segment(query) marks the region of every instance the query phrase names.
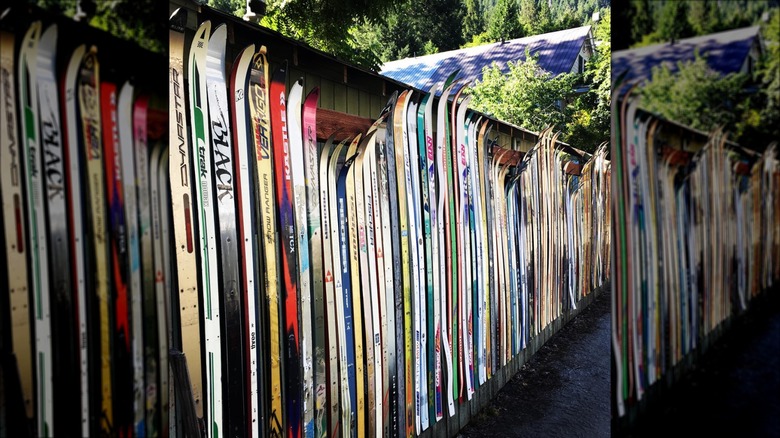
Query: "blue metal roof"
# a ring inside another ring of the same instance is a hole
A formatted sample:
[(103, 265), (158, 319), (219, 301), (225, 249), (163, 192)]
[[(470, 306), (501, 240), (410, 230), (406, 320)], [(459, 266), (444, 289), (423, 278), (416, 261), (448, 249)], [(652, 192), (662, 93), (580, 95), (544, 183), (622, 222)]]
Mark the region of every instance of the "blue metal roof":
[(504, 73), (508, 71), (507, 62), (523, 60), (527, 49), (533, 55), (538, 55), (539, 66), (555, 75), (571, 71), (579, 53), (590, 32), (590, 25), (575, 28), (495, 43), (423, 56), (403, 59), (386, 63), (380, 69), (381, 74), (421, 90), (428, 90), (434, 85), (443, 83), (450, 74), (459, 69), (460, 71), (457, 77), (471, 83), (481, 78), (483, 68), (496, 62)]
[(678, 62), (694, 61), (696, 48), (706, 60), (711, 69), (722, 74), (739, 72), (759, 34), (760, 26), (753, 26), (679, 40), (673, 44), (665, 43), (621, 51), (613, 52), (612, 57), (612, 73), (614, 77), (626, 71), (625, 81), (647, 79), (651, 77), (653, 67), (664, 64), (668, 66), (671, 71), (676, 71)]

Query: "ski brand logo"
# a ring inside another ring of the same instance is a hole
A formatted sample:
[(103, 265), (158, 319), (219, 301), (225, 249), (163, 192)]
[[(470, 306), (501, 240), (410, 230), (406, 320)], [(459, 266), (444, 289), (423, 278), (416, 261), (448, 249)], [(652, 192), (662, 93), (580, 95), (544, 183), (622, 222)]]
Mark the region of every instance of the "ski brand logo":
[(263, 88), (258, 84), (252, 84), (251, 89), (251, 103), (258, 115), (254, 117), (256, 126), (255, 130), (256, 158), (258, 161), (268, 159), (270, 158), (270, 144), (268, 136), (268, 130), (266, 124), (261, 122), (265, 117), (266, 112), (265, 103), (265, 93)]
[(119, 145), (119, 140), (116, 105), (116, 95), (113, 91), (110, 96), (111, 113), (110, 114), (112, 126), (111, 125), (114, 155), (115, 179), (117, 182), (121, 182), (121, 169)]
[[(309, 155), (312, 157), (317, 157), (317, 149), (316, 145), (315, 136), (312, 128), (314, 124), (308, 124), (307, 129), (307, 140), (309, 148)], [(315, 175), (315, 162), (316, 158), (309, 160), (309, 171), (310, 175)], [(317, 188), (317, 178), (313, 177), (309, 182), (312, 188), (312, 190), (316, 192)]]
[[(212, 122), (212, 129), (214, 133), (214, 148), (216, 187), (218, 194), (218, 199), (221, 203), (225, 196), (229, 196), (233, 200), (233, 193), (231, 163), (231, 157), (229, 156), (228, 133), (224, 119), (224, 115), (220, 114), (220, 119)], [(223, 148), (228, 151), (227, 153), (221, 152)]]
[(62, 160), (60, 154), (59, 133), (55, 125), (49, 121), (43, 122), (43, 135), (45, 160), (46, 186), (49, 200), (59, 197), (64, 197), (64, 182), (62, 166), (61, 167)]
[(188, 187), (189, 180), (188, 176), (187, 159), (187, 154), (185, 142), (184, 127), (184, 116), (181, 91), (180, 78), (180, 74), (177, 69), (171, 67), (171, 78), (173, 86), (174, 103), (174, 107), (176, 123), (176, 132), (178, 143), (178, 150), (180, 157), (180, 178), (182, 187)]
[(263, 184), (264, 208), (265, 210), (264, 215), (266, 238), (267, 243), (275, 243), (274, 235), (272, 231), (272, 224), (273, 212), (271, 204), (272, 192), (271, 185), (268, 174), (263, 174)]
[(289, 149), (287, 129), (286, 118), (286, 103), (285, 94), (283, 91), (280, 95), (281, 128), (282, 132), (283, 143), (284, 161), (284, 175), (286, 180), (291, 180), (290, 160), (289, 155)]
[(3, 103), (6, 115), (5, 119), (6, 127), (5, 131), (7, 136), (8, 148), (11, 157), (10, 170), (11, 168), (10, 176), (12, 186), (19, 187), (19, 172), (17, 158), (16, 138), (14, 136), (14, 103), (11, 96), (12, 86), (9, 70), (3, 68), (0, 73), (2, 84), (6, 99)]
[(81, 103), (82, 101), (85, 129), (85, 136), (87, 140), (89, 148), (89, 158), (92, 160), (100, 160), (101, 154), (99, 132), (99, 123), (97, 115), (98, 103), (97, 101), (98, 97), (95, 86), (91, 84), (82, 84)]
[(434, 157), (434, 153), (433, 140), (431, 136), (427, 135), (426, 137), (427, 153), (427, 158), (432, 161)]

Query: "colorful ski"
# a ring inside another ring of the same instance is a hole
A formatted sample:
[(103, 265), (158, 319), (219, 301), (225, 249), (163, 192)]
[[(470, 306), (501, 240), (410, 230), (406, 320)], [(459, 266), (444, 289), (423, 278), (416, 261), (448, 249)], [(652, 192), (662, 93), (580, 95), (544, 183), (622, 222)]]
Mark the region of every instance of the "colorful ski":
[(133, 409), (134, 413), (132, 430), (137, 434), (145, 434), (144, 408), (145, 403), (143, 355), (143, 333), (141, 275), (141, 263), (140, 256), (137, 199), (135, 187), (135, 164), (133, 150), (133, 108), (134, 86), (129, 82), (125, 82), (120, 91), (117, 105), (119, 136), (118, 153), (121, 157), (121, 180), (125, 214), (125, 223), (127, 239), (126, 273), (128, 284), (129, 304), (130, 350), (131, 354), (133, 378)]
[[(261, 315), (267, 315), (268, 336), (267, 358), (260, 357), (261, 367), (270, 365), (266, 374), (261, 373), (261, 388), (264, 383), (268, 385), (267, 396), (259, 401), (270, 400), (267, 408), (261, 404), (259, 417), (267, 419), (259, 426), (259, 435), (281, 437), (283, 433), (282, 415), (283, 411), (282, 401), (281, 348), (281, 324), (279, 304), (279, 285), (278, 281), (279, 265), (277, 253), (277, 234), (273, 162), (271, 144), (271, 134), (269, 96), (269, 73), (265, 46), (261, 46), (258, 52), (254, 54), (249, 80), (251, 125), (256, 164), (257, 182), (256, 186), (260, 215), (259, 219), (262, 242), (263, 265), (266, 273), (264, 282), (265, 300), (258, 300), (261, 304), (266, 301), (268, 309), (264, 312), (261, 306)], [(261, 331), (265, 325), (260, 324)]]
[(286, 63), (276, 69), (270, 84), (270, 99), (271, 121), (274, 148), (278, 153), (274, 155), (278, 217), (282, 244), (282, 265), (285, 309), (284, 314), (285, 337), (286, 341), (284, 369), (285, 384), (283, 397), (287, 401), (284, 414), (285, 434), (289, 437), (298, 437), (301, 433), (301, 360), (299, 326), (298, 279), (298, 263), (295, 227), (295, 218), (290, 156), (289, 151), (286, 106), (287, 101), (285, 86), (287, 73)]
[(319, 95), (319, 87), (315, 87), (308, 94), (304, 102), (303, 113), (304, 166), (306, 193), (306, 201), (310, 263), (312, 279), (313, 313), (314, 322), (313, 333), (313, 395), (314, 399), (313, 426), (313, 437), (324, 438), (328, 434), (327, 412), (328, 414), (327, 397), (328, 380), (326, 364), (328, 360), (325, 304), (326, 300), (324, 282), (323, 242), (320, 208), (320, 166), (316, 134), (316, 114)]
[[(348, 260), (342, 256), (341, 229), (345, 225), (340, 219), (338, 205), (337, 178), (343, 166), (343, 154), (345, 154), (345, 142), (341, 142), (335, 149), (329, 161), (328, 184), (328, 217), (331, 221), (331, 236), (330, 240), (334, 275), (334, 299), (336, 306), (336, 322), (338, 333), (340, 390), (341, 434), (352, 436), (354, 427), (356, 396), (353, 396), (354, 386), (354, 341), (348, 337), (347, 333), (351, 334), (351, 316), (347, 317), (344, 295), (344, 266), (348, 266)], [(332, 427), (334, 435), (338, 432), (338, 427)], [(350, 363), (352, 363), (352, 370), (350, 374)]]
[(132, 366), (132, 358), (129, 321), (130, 316), (129, 301), (128, 254), (125, 244), (127, 240), (125, 219), (124, 196), (122, 184), (121, 163), (117, 109), (117, 87), (113, 82), (103, 81), (101, 85), (101, 115), (103, 131), (103, 144), (105, 155), (104, 161), (108, 207), (108, 222), (112, 293), (113, 321), (112, 341), (113, 353), (112, 361), (114, 398), (114, 432), (121, 436), (129, 436), (132, 432), (133, 416), (132, 393), (133, 389)]
[(345, 166), (345, 199), (347, 240), (350, 280), (352, 321), (355, 347), (355, 384), (357, 399), (355, 433), (359, 438), (363, 438), (366, 430), (365, 417), (366, 397), (372, 395), (366, 388), (365, 370), (364, 331), (364, 321), (361, 303), (361, 275), (360, 271), (358, 227), (356, 213), (356, 194), (354, 173), (356, 168), (361, 169), (357, 162), (359, 146), (362, 135), (357, 135), (347, 151), (347, 159), (350, 163), (348, 167)]
[(401, 237), (399, 227), (399, 209), (394, 130), (394, 114), (399, 96), (394, 93), (389, 101), (393, 108), (388, 115), (386, 126), (386, 136), (383, 150), (380, 154), (380, 173), (387, 179), (381, 184), (386, 191), (389, 202), (387, 208), (389, 216), (385, 222), (389, 225), (389, 235), (390, 241), (385, 242), (385, 260), (392, 263), (392, 275), (385, 276), (393, 281), (393, 291), (392, 295), (388, 293), (388, 321), (390, 344), (391, 351), (389, 361), (391, 383), (390, 388), (390, 416), (391, 434), (395, 437), (400, 436), (406, 432), (405, 423), (406, 418), (405, 403), (406, 396), (403, 360), (404, 354), (403, 319), (403, 285), (401, 261)]
[(440, 300), (441, 308), (441, 340), (444, 351), (444, 363), (442, 367), (445, 372), (446, 384), (444, 388), (447, 399), (448, 411), (450, 417), (454, 416), (454, 393), (456, 380), (451, 340), (453, 334), (452, 327), (451, 295), (452, 285), (452, 247), (450, 223), (451, 212), (449, 199), (451, 183), (451, 177), (448, 178), (448, 168), (451, 170), (451, 159), (448, 167), (449, 142), (447, 123), (447, 112), (448, 98), (451, 91), (458, 83), (452, 81), (449, 85), (445, 86), (438, 103), (437, 120), (437, 148), (436, 163), (438, 171), (437, 176), (438, 197), (437, 214), (437, 221), (440, 257), (439, 262), (441, 285), (440, 291), (443, 296)]
[(298, 276), (299, 286), (300, 352), (302, 361), (303, 377), (302, 401), (303, 421), (301, 429), (294, 433), (296, 437), (305, 434), (308, 438), (314, 434), (313, 416), (314, 404), (312, 321), (312, 299), (309, 244), (309, 238), (307, 222), (306, 185), (304, 174), (304, 150), (302, 126), (302, 105), (303, 82), (302, 78), (293, 84), (290, 90), (287, 105), (287, 132), (289, 144), (289, 160), (292, 172), (293, 205), (295, 218), (296, 246), (298, 250)]

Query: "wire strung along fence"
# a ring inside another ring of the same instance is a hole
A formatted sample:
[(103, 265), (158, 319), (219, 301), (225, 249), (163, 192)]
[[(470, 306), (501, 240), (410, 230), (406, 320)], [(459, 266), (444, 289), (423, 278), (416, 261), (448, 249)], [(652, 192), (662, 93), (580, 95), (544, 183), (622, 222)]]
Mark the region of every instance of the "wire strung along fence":
[[(0, 139), (3, 215), (3, 283), (11, 293), (0, 297), (3, 385), (0, 422), (1, 436), (454, 436), (545, 341), (610, 279), (610, 165), (605, 144), (590, 156), (560, 142), (552, 128), (544, 131), (527, 154), (497, 145), (499, 122), (470, 109), (467, 85), (451, 79), (426, 91), (405, 89), (392, 93), (376, 119), (359, 119), (319, 107), (320, 89), (290, 75), (285, 57), (258, 43), (267, 34), (248, 24), (197, 18), (181, 8), (171, 16), (167, 114), (161, 103), (165, 82), (124, 56), (111, 56), (114, 48), (127, 46), (78, 23), (21, 9), (0, 15), (0, 116), (4, 130)], [(80, 34), (84, 40), (57, 39), (57, 32)], [(243, 31), (256, 42), (238, 45)], [(141, 50), (136, 58), (160, 60)]]
[(674, 380), (675, 371), (686, 369), (727, 328), (730, 320), (750, 307), (752, 301), (780, 280), (780, 202), (780, 172), (776, 142), (759, 154), (728, 141), (728, 134), (719, 128), (709, 133), (702, 133), (655, 116), (639, 108), (639, 99), (628, 91), (614, 108), (611, 156), (614, 161), (612, 219), (614, 244), (612, 321), (614, 370), (613, 405), (619, 417), (632, 418), (638, 415), (648, 394)]

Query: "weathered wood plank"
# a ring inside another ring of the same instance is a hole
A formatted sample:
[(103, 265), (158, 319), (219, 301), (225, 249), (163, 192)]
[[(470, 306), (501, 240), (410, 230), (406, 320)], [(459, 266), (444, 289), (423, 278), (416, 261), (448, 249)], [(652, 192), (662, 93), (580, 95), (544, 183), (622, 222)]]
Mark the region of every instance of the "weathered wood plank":
[(337, 111), (320, 108), (317, 113), (317, 138), (320, 140), (325, 140), (330, 137), (333, 133), (337, 133), (336, 137), (336, 141), (342, 140), (353, 135), (366, 132), (375, 121), (371, 119), (352, 115)]

